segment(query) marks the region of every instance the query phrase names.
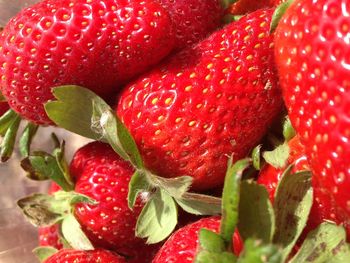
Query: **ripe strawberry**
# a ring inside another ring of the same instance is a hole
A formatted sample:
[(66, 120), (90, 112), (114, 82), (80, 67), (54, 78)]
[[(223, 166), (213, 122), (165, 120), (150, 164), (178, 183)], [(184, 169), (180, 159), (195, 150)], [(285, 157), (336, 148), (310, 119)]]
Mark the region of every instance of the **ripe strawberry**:
[[(203, 228), (214, 231), (217, 233), (219, 232), (220, 224), (220, 217), (210, 217), (208, 218), (204, 218), (198, 221), (188, 225), (178, 230), (169, 238), (158, 252), (152, 263), (162, 263), (166, 262), (171, 263), (182, 263), (193, 262), (194, 259), (198, 250), (198, 238), (199, 230)], [(242, 242), (238, 235), (235, 233), (234, 238), (234, 246), (236, 255), (238, 255), (242, 249)]]
[(207, 36), (208, 34), (221, 26), (223, 21), (224, 10), (221, 4), (221, 0), (204, 0), (200, 1), (192, 0), (157, 0), (169, 13), (176, 29), (176, 49), (178, 50), (198, 42)]
[(50, 246), (55, 248), (59, 250), (63, 248), (63, 246), (61, 242), (60, 241), (58, 232), (59, 230), (59, 225), (55, 224), (57, 225), (54, 225), (46, 227), (41, 227), (38, 229), (39, 239), (39, 245), (42, 246)]
[(186, 175), (194, 177), (193, 189), (210, 189), (222, 184), (224, 179), (228, 156), (233, 154), (235, 160), (243, 158), (261, 138), (281, 107), (282, 101), (274, 65), (272, 35), (268, 34), (272, 10), (265, 10), (253, 13), (217, 32), (196, 46), (180, 52), (160, 66), (129, 85), (122, 92), (117, 110), (118, 114), (133, 136), (139, 148), (146, 166), (152, 171), (163, 177), (173, 177)]
[[(271, 202), (274, 202), (274, 197), (277, 186), (282, 177), (284, 171), (290, 164), (294, 165), (292, 172), (294, 173), (310, 169), (305, 152), (305, 148), (300, 142), (298, 135), (288, 142), (290, 149), (290, 155), (287, 163), (285, 168), (278, 169), (268, 164), (264, 166), (259, 175), (257, 182), (260, 184), (265, 186), (269, 194)], [(304, 229), (304, 233), (303, 237), (305, 237), (307, 233), (316, 228), (317, 226), (325, 221), (332, 221), (338, 224), (342, 223), (336, 216), (334, 209), (334, 205), (328, 197), (328, 196), (324, 194), (317, 184), (313, 181), (313, 192), (314, 196), (313, 205), (311, 209), (309, 217), (306, 228)]]
[(7, 102), (0, 102), (0, 118), (9, 108), (9, 106)]
[[(42, 246), (50, 246), (55, 248), (59, 250), (63, 248), (63, 245), (60, 240), (59, 235), (59, 226), (58, 224), (46, 227), (41, 227), (38, 229), (39, 245)], [(50, 186), (49, 192), (47, 193), (52, 194), (62, 189), (55, 183), (53, 181)]]
[(102, 263), (126, 263), (125, 259), (118, 255), (106, 250), (98, 249), (90, 251), (82, 251), (69, 249), (61, 250), (44, 261), (44, 263), (97, 263), (95, 262)]
[(43, 104), (53, 98), (50, 87), (69, 84), (74, 84), (86, 87), (101, 95), (105, 95), (116, 91), (123, 83), (139, 74), (158, 62), (171, 51), (174, 45), (175, 36), (172, 29), (172, 23), (167, 11), (158, 4), (152, 1), (92, 0), (63, 0), (59, 1), (51, 0), (45, 0), (22, 11), (9, 22), (0, 36), (0, 86), (11, 107), (22, 116), (38, 124), (52, 124), (44, 111)]
[(259, 9), (269, 7), (273, 7), (274, 5), (274, 0), (239, 0), (230, 6), (229, 10), (228, 10), (230, 14), (237, 15), (243, 15), (254, 11)]
[(350, 227), (350, 164), (348, 160), (350, 153), (350, 117), (349, 113), (350, 103), (350, 62), (349, 58), (350, 50), (349, 37), (350, 19), (348, 15), (350, 9), (348, 0), (296, 0), (288, 9), (276, 29), (276, 58), (278, 66), (281, 84), (283, 88), (285, 101), (292, 124), (301, 137), (301, 141), (305, 146), (306, 152), (316, 183), (324, 193), (328, 195), (335, 206), (334, 210), (337, 218), (341, 219), (348, 228)]
[[(98, 142), (91, 142), (76, 152), (70, 167), (74, 171), (81, 171), (78, 173), (74, 173), (75, 185), (75, 191), (88, 196), (96, 200), (98, 204), (94, 205), (83, 203), (75, 205), (75, 215), (89, 239), (93, 242), (94, 245), (112, 249), (118, 251), (118, 248), (129, 246), (136, 246), (144, 241), (135, 237), (135, 227), (137, 218), (142, 208), (142, 202), (137, 203), (132, 212), (128, 207), (127, 199), (128, 191), (128, 185), (133, 173), (133, 169), (130, 164), (120, 158), (109, 145)], [(87, 153), (85, 157), (83, 153)]]

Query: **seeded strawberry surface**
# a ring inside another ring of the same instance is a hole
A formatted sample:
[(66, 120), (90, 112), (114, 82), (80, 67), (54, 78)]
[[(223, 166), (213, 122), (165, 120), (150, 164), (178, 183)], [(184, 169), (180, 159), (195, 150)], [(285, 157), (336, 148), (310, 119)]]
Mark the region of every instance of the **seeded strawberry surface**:
[(342, 219), (345, 225), (350, 225), (350, 194), (349, 190), (350, 180), (350, 165), (348, 161), (350, 154), (350, 117), (349, 113), (350, 103), (350, 55), (349, 33), (350, 23), (350, 6), (348, 1), (344, 0), (333, 1), (329, 0), (306, 0), (302, 1), (295, 1), (287, 11), (276, 30), (276, 56), (281, 83), (284, 93), (285, 102), (293, 125), (301, 137), (301, 141), (305, 145), (307, 154), (315, 180), (320, 187), (334, 202), (337, 216), (347, 215)]
[(51, 87), (63, 85), (74, 84), (86, 87), (103, 96), (112, 93), (116, 93), (121, 85), (158, 62), (173, 49), (174, 41), (174, 36), (169, 15), (160, 5), (151, 1), (98, 0), (64, 0), (60, 1), (46, 0), (22, 11), (9, 22), (0, 36), (0, 68), (1, 90), (12, 108), (22, 116), (38, 124), (51, 124), (43, 108), (43, 104), (52, 98)]
[[(81, 159), (85, 160), (84, 168), (81, 173), (74, 174), (76, 182), (75, 191), (95, 199), (99, 203), (96, 205), (92, 205), (81, 203), (76, 205), (75, 210), (75, 215), (89, 239), (96, 245), (116, 250), (120, 247), (136, 245), (143, 241), (135, 236), (135, 230), (136, 220), (142, 208), (141, 203), (137, 203), (132, 212), (128, 207), (127, 199), (128, 191), (128, 184), (133, 173), (133, 169), (130, 164), (123, 160), (106, 144), (97, 142), (93, 142), (85, 146), (77, 152), (72, 162), (71, 167), (77, 167), (82, 163)], [(90, 155), (86, 158), (80, 153), (89, 152)]]
[(204, 0), (200, 1), (190, 0), (157, 0), (169, 13), (174, 24), (175, 29), (176, 41), (175, 45), (178, 50), (194, 44), (198, 42), (208, 35), (207, 34), (222, 26), (224, 10), (219, 0)]
[(193, 48), (184, 50), (162, 65), (129, 85), (121, 94), (117, 113), (132, 134), (140, 150), (146, 166), (160, 176), (169, 177), (188, 175), (194, 178), (193, 189), (207, 189), (222, 185), (229, 155), (233, 154), (234, 160), (244, 157), (261, 138), (281, 107), (282, 101), (274, 65), (272, 35), (269, 34), (269, 24), (272, 11), (257, 11), (217, 32)]
[[(178, 230), (169, 238), (158, 252), (152, 263), (165, 263), (163, 262), (172, 263), (192, 263), (199, 249), (199, 243), (198, 236), (200, 229), (204, 228), (218, 233), (220, 228), (220, 217), (210, 217), (201, 219), (182, 228)], [(242, 242), (236, 234), (233, 238), (235, 251), (240, 252), (242, 248)]]
[(125, 259), (109, 251), (100, 249), (89, 251), (81, 251), (69, 249), (64, 249), (55, 254), (44, 261), (44, 263), (126, 263)]

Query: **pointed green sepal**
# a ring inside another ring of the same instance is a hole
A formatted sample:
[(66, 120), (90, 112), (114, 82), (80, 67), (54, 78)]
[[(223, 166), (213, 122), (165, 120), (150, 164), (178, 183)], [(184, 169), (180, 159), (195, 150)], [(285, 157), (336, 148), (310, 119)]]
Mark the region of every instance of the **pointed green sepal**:
[(36, 248), (32, 251), (39, 260), (42, 263), (47, 259), (58, 252), (58, 250), (56, 248), (48, 246), (41, 246)]

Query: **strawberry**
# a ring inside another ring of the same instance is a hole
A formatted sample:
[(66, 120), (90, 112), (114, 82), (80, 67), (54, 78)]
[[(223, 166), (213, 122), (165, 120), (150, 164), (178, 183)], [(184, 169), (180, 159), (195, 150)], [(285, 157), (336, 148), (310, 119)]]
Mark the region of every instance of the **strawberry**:
[(136, 221), (142, 207), (142, 202), (136, 204), (133, 211), (129, 210), (127, 200), (129, 182), (133, 173), (133, 169), (130, 164), (120, 158), (109, 145), (98, 142), (92, 142), (78, 150), (74, 157), (70, 166), (71, 170), (81, 172), (73, 174), (75, 181), (75, 192), (86, 195), (97, 201), (98, 205), (93, 205), (84, 203), (80, 203), (75, 206), (75, 215), (89, 239), (93, 242), (94, 245), (112, 249), (118, 251), (118, 248), (129, 246), (137, 246), (144, 241), (135, 237), (135, 229)]
[(350, 50), (349, 37), (350, 20), (349, 15), (349, 2), (345, 0), (334, 1), (330, 0), (297, 0), (291, 5), (282, 18), (276, 30), (275, 50), (281, 85), (283, 89), (285, 102), (292, 124), (300, 136), (314, 176), (314, 180), (320, 189), (334, 204), (334, 212), (336, 217), (340, 219), (348, 229), (350, 225), (350, 164), (348, 160), (350, 153), (350, 117), (349, 113), (350, 81), (349, 55)]
[(65, 249), (58, 252), (45, 260), (44, 263), (97, 263), (95, 262), (104, 263), (126, 263), (125, 259), (118, 255), (106, 250), (98, 249), (90, 251), (82, 251), (69, 249)]
[[(162, 263), (166, 262), (171, 263), (182, 263), (193, 262), (194, 259), (198, 250), (198, 234), (200, 229), (204, 228), (218, 233), (220, 226), (220, 217), (210, 217), (201, 219), (178, 230), (169, 238), (158, 252), (152, 263)], [(242, 242), (238, 235), (236, 230), (233, 238), (234, 242), (234, 249), (236, 254), (238, 255), (242, 249)]]
[(173, 21), (176, 31), (176, 41), (175, 48), (178, 50), (198, 42), (207, 36), (211, 32), (221, 26), (223, 21), (224, 9), (221, 0), (204, 0), (200, 1), (190, 0), (156, 0), (166, 9), (167, 9)]
[(282, 102), (280, 91), (278, 87), (274, 64), (272, 36), (268, 33), (272, 10), (264, 10), (255, 12), (215, 33), (194, 47), (189, 48), (177, 54), (161, 65), (129, 85), (122, 92), (116, 112), (132, 134), (139, 148), (145, 164), (152, 172), (164, 177), (190, 176), (194, 178), (193, 189), (202, 190), (222, 185), (224, 179), (228, 156), (233, 155), (235, 160), (243, 158), (261, 138), (281, 108)]
[(59, 238), (59, 225), (55, 224), (57, 225), (54, 225), (46, 227), (41, 227), (38, 229), (39, 239), (39, 245), (42, 246), (50, 246), (55, 248), (59, 250), (63, 248), (63, 246)]
[[(291, 172), (296, 173), (305, 170), (309, 170), (309, 166), (304, 147), (300, 142), (300, 138), (296, 136), (288, 142), (290, 149), (290, 154), (286, 166), (282, 168), (276, 168), (268, 164), (264, 166), (259, 175), (257, 182), (262, 185), (264, 185), (269, 193), (269, 195), (271, 202), (274, 202), (274, 197), (277, 186), (282, 177), (284, 170), (291, 164), (295, 165), (294, 166)], [(334, 209), (334, 206), (327, 196), (323, 194), (321, 190), (318, 185), (314, 181), (313, 190), (314, 198), (307, 225), (304, 231), (303, 237), (305, 237), (307, 233), (316, 228), (317, 226), (326, 221), (332, 221), (338, 224), (342, 223), (336, 216)]]
[(269, 7), (273, 7), (274, 5), (274, 0), (239, 0), (231, 5), (228, 11), (229, 11), (230, 14), (237, 15), (243, 15), (254, 11), (259, 9)]
[[(55, 248), (59, 250), (63, 248), (63, 245), (60, 240), (59, 233), (59, 225), (58, 224), (54, 225), (45, 227), (40, 227), (38, 230), (39, 242), (39, 246), (50, 246)], [(55, 183), (53, 181), (50, 186), (49, 192), (47, 193), (52, 194), (62, 189)]]
[(121, 85), (158, 62), (172, 50), (175, 42), (175, 36), (172, 29), (172, 22), (166, 10), (157, 3), (150, 1), (94, 0), (63, 0), (59, 1), (51, 0), (45, 0), (22, 11), (11, 20), (0, 35), (0, 85), (3, 93), (12, 108), (23, 117), (32, 121), (37, 124), (52, 124), (45, 113), (43, 104), (53, 98), (50, 87), (70, 84), (74, 84), (86, 87), (103, 96), (117, 91)]
[(0, 116), (2, 116), (9, 108), (9, 106), (7, 102), (0, 102)]

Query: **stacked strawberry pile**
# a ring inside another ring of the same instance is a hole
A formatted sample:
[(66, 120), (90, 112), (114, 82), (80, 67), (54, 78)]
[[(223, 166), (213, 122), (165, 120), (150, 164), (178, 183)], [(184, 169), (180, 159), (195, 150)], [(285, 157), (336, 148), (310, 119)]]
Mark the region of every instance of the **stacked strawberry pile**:
[[(14, 149), (20, 122), (27, 122), (18, 143), (23, 158), (21, 165), (30, 179), (40, 181), (52, 180), (50, 193), (34, 193), (17, 202), (29, 221), (39, 228), (39, 247), (33, 251), (42, 262), (130, 262), (134, 263), (239, 262), (350, 262), (350, 214), (350, 165), (347, 161), (350, 157), (350, 6), (347, 0), (290, 0), (286, 1), (222, 0), (185, 1), (181, 0), (156, 0), (148, 1), (126, 0), (43, 0), (21, 12), (9, 22), (0, 35), (0, 85), (5, 113), (0, 118), (0, 133), (3, 137), (0, 150), (1, 161), (8, 161)], [(65, 157), (65, 142), (52, 135), (54, 147), (50, 153), (29, 147), (38, 129), (48, 125), (60, 127), (91, 139), (90, 143), (80, 148), (69, 163)]]

